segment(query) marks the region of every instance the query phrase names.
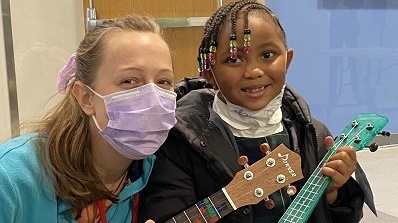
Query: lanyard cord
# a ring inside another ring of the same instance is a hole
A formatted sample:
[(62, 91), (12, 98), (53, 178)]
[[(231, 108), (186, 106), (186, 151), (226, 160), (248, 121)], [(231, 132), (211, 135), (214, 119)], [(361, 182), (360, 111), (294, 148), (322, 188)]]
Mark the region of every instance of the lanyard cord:
[(137, 194), (134, 194), (133, 212), (132, 213), (132, 223), (138, 223), (138, 210), (139, 204), (138, 206), (139, 200), (139, 193), (135, 193)]
[(106, 213), (105, 211), (104, 204), (104, 200), (98, 200), (97, 203), (99, 211), (100, 217), (102, 223), (107, 223)]

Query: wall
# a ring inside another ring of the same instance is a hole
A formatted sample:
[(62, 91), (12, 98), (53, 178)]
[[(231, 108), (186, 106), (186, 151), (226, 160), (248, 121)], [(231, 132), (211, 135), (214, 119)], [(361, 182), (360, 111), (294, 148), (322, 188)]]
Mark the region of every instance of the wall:
[(398, 133), (398, 89), (397, 85), (398, 81), (398, 2), (393, 0), (353, 0), (348, 2), (361, 4), (357, 6), (340, 6), (333, 8), (321, 3), (340, 2), (338, 0), (281, 1), (277, 0), (267, 0), (267, 5), (278, 15), (287, 34), (288, 45), (295, 50), (294, 58), (287, 76), (287, 82), (295, 87), (307, 100), (314, 116), (326, 123), (334, 135), (339, 134), (348, 123), (354, 118), (357, 113), (377, 113), (388, 117), (390, 122), (385, 129), (393, 133)]
[[(81, 1), (45, 0), (32, 0), (30, 1), (11, 1), (11, 15), (14, 49), (15, 66), (19, 113), (19, 118), (21, 123), (34, 119), (42, 115), (57, 102), (57, 96), (53, 97), (56, 93), (56, 81), (58, 72), (75, 49), (82, 38), (84, 34), (84, 23), (83, 6)], [(0, 43), (0, 136), (0, 143), (11, 137), (9, 106), (7, 82), (6, 77), (3, 35), (1, 32)]]

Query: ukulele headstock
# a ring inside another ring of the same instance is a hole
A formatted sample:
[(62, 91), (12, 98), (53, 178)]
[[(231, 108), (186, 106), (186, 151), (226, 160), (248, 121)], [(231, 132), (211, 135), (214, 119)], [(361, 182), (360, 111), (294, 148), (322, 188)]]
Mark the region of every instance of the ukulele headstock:
[(368, 146), (369, 142), (377, 135), (380, 134), (381, 130), (385, 127), (388, 122), (388, 118), (379, 115), (374, 113), (359, 113), (351, 123), (351, 124), (347, 125), (339, 137), (336, 138), (334, 144), (336, 148), (347, 145), (353, 146), (356, 151), (359, 151)]
[(233, 179), (224, 189), (235, 206), (237, 208), (251, 204), (256, 204), (258, 203), (272, 193), (304, 177), (301, 170), (301, 159), (299, 155), (288, 149), (285, 145), (281, 144), (275, 149), (267, 155), (252, 165), (238, 172)]

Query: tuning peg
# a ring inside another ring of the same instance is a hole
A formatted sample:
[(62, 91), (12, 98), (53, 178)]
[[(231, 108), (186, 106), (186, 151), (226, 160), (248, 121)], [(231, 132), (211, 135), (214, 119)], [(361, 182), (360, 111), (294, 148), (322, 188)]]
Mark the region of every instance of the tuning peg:
[(386, 131), (381, 131), (383, 132), (377, 133), (380, 135), (389, 137), (390, 136), (390, 132)]
[(266, 208), (269, 209), (273, 209), (275, 206), (275, 202), (271, 199), (268, 197), (267, 197), (263, 200), (265, 201), (264, 203)]
[(240, 156), (238, 159), (238, 164), (242, 166), (244, 166), (244, 168), (245, 168), (249, 167), (248, 162), (248, 157), (246, 156)]
[(296, 187), (292, 185), (288, 185), (287, 188), (287, 194), (290, 196), (292, 196), (296, 194), (297, 192), (297, 188)]
[(260, 149), (263, 153), (267, 154), (270, 153), (270, 149), (271, 151), (269, 144), (267, 143), (263, 143), (260, 145)]
[(367, 146), (367, 149), (368, 147), (371, 152), (375, 152), (378, 148), (378, 144), (377, 143), (373, 143)]

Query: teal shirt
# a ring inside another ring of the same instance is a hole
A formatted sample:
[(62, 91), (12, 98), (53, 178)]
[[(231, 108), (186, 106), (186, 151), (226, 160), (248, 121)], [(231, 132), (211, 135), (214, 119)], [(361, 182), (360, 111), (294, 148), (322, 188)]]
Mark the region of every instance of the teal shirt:
[[(64, 223), (75, 222), (70, 205), (57, 198), (52, 187), (52, 183), (42, 177), (42, 169), (39, 162), (36, 148), (37, 134), (28, 134), (13, 139), (1, 145), (0, 146), (0, 223), (22, 223), (26, 222), (55, 223), (55, 222)], [(143, 173), (138, 179), (124, 187), (118, 197), (118, 203), (112, 205), (106, 212), (108, 223), (116, 223), (131, 222), (132, 217), (133, 195), (143, 189), (147, 182), (155, 160), (155, 156), (153, 155), (143, 160)]]

